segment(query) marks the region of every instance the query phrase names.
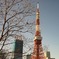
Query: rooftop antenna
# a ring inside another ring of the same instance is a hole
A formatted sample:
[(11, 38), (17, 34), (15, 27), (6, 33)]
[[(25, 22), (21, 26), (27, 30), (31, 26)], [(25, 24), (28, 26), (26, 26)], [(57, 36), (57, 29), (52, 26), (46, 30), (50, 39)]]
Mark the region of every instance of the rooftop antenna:
[(39, 9), (39, 3), (37, 3), (37, 9)]

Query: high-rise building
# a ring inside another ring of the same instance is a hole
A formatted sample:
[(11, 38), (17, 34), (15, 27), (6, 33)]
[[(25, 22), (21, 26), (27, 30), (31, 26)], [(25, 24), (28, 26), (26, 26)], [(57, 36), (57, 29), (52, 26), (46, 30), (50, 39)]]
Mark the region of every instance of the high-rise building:
[(14, 54), (14, 58), (17, 59), (22, 59), (23, 49), (23, 40), (20, 40), (16, 39), (15, 43)]
[(22, 59), (23, 49), (23, 40), (16, 39), (15, 42), (14, 49), (15, 50), (5, 54), (7, 55), (6, 58), (7, 59)]

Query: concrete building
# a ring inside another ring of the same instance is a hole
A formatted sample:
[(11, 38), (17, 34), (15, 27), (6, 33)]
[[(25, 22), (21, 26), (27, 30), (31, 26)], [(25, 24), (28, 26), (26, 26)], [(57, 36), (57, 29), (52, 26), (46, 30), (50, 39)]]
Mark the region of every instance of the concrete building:
[(25, 55), (24, 54), (23, 59), (30, 59), (31, 58), (31, 54), (27, 54), (29, 55)]
[(45, 54), (46, 59), (54, 59), (56, 58), (51, 58), (50, 51), (46, 51), (45, 53), (44, 51), (44, 56)]

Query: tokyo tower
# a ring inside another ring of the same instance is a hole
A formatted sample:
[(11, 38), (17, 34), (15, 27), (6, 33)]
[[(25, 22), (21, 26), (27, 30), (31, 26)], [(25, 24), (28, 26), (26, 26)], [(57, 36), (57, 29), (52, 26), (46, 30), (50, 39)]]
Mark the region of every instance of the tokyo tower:
[(31, 55), (31, 59), (46, 59), (44, 55), (43, 49), (42, 46), (42, 39), (40, 29), (40, 15), (39, 8), (39, 4), (37, 4), (36, 15), (36, 30), (34, 40), (34, 44), (33, 53)]

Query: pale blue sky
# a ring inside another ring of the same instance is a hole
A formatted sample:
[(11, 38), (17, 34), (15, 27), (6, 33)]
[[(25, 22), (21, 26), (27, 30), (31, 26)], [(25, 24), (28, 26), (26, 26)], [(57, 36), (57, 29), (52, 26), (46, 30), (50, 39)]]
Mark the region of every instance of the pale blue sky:
[(43, 38), (42, 41), (43, 41), (43, 45), (47, 45), (49, 50), (51, 53), (51, 57), (56, 58), (54, 59), (59, 59), (59, 45), (58, 47), (59, 43), (59, 0), (35, 0), (37, 1), (33, 0), (32, 1), (32, 2), (35, 1), (33, 4), (35, 3), (35, 6), (37, 2), (39, 2), (40, 8), (40, 16), (41, 30), (41, 34)]

